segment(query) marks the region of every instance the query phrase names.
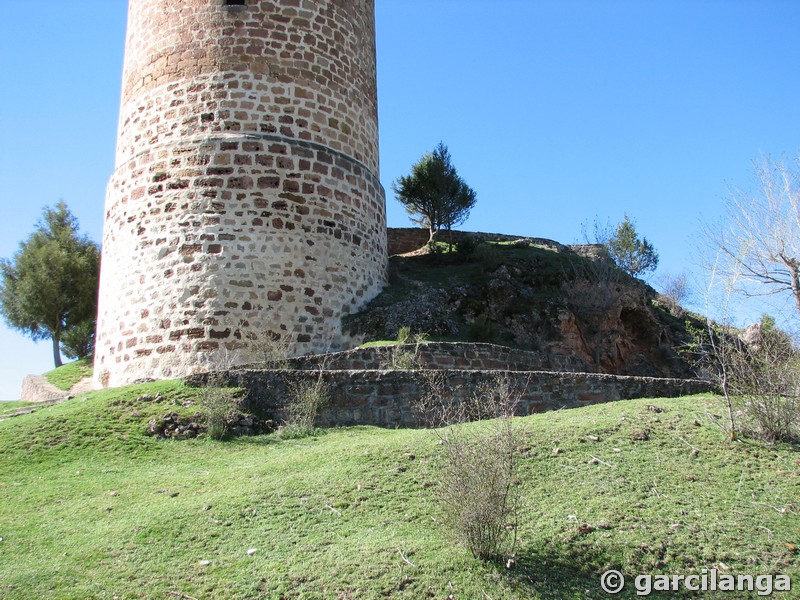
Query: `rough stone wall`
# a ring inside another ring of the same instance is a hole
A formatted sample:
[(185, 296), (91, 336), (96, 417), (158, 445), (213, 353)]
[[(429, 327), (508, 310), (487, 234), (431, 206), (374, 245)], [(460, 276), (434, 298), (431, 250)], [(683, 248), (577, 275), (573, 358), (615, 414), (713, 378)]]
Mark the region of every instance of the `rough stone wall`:
[(340, 324), (342, 316), (358, 310), (383, 288), (387, 261), (384, 193), (379, 181), (373, 0), (246, 0), (246, 6), (225, 6), (222, 0), (130, 0), (116, 167), (108, 187), (94, 375), (98, 384), (116, 386), (142, 379), (182, 376), (205, 367), (223, 353), (237, 363), (252, 361), (253, 341), (288, 336), (294, 355), (346, 347)]
[[(588, 255), (597, 252), (598, 244), (566, 246), (555, 241), (543, 238), (528, 238), (516, 235), (480, 232), (471, 232), (456, 230), (450, 231), (442, 231), (436, 238), (440, 241), (449, 241), (456, 243), (465, 237), (469, 237), (482, 242), (508, 242), (520, 240), (524, 240), (528, 243), (558, 251), (566, 251), (570, 250), (580, 254)], [(422, 248), (429, 241), (429, 233), (427, 229), (419, 228), (389, 228), (387, 235), (389, 255), (405, 254)]]
[(69, 395), (69, 392), (62, 390), (51, 384), (43, 376), (29, 375), (23, 379), (20, 399), (29, 402), (44, 402), (63, 399)]
[(390, 346), (360, 348), (343, 352), (293, 358), (288, 361), (290, 369), (307, 370), (322, 368), (329, 370), (378, 370), (390, 368), (393, 356), (395, 352), (411, 353), (418, 368), (438, 370), (454, 369), (467, 370), (547, 371), (570, 372), (585, 372), (592, 367), (575, 356), (554, 355), (544, 352), (521, 350), (493, 344), (481, 343), (437, 342), (428, 342), (420, 345), (410, 344), (402, 347)]
[[(483, 385), (492, 385), (498, 377), (505, 378), (519, 396), (518, 415), (524, 415), (565, 408), (572, 408), (622, 399), (672, 397), (710, 391), (712, 387), (707, 381), (648, 378), (586, 373), (573, 373), (508, 371), (450, 370), (441, 372), (453, 403), (468, 399)], [(321, 413), (320, 424), (324, 426), (339, 426), (363, 424), (385, 427), (413, 427), (427, 425), (415, 409), (414, 402), (426, 392), (424, 371), (329, 371), (321, 372), (330, 394), (330, 405)], [(320, 373), (306, 370), (276, 371), (237, 370), (220, 374), (225, 384), (246, 388), (252, 408), (262, 411), (273, 418), (282, 419), (290, 397), (288, 385), (306, 378), (315, 383)], [(207, 376), (199, 375), (188, 380), (190, 384), (202, 384)]]

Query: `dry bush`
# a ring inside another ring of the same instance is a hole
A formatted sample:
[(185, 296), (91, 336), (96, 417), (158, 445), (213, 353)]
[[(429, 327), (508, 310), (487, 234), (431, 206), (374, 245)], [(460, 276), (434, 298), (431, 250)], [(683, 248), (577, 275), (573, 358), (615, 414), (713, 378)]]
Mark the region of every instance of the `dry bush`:
[(423, 333), (412, 334), (410, 326), (403, 326), (398, 331), (396, 340), (397, 344), (390, 349), (389, 360), (386, 368), (394, 370), (410, 370), (418, 367), (418, 355), (420, 346), (426, 343), (428, 339), (427, 334)]
[[(442, 372), (425, 372), (427, 391), (416, 408), (434, 425), (444, 427), (436, 430), (442, 450), (436, 474), (444, 522), (457, 540), (477, 558), (484, 560), (512, 559), (515, 550), (518, 508), (521, 494), (521, 481), (518, 474), (524, 430), (513, 420), (519, 397), (507, 379), (498, 378), (490, 384), (482, 386), (466, 402), (450, 402)], [(493, 419), (487, 424), (469, 424), (476, 419)]]
[(220, 440), (225, 438), (229, 432), (229, 423), (239, 414), (237, 399), (225, 389), (214, 387), (205, 386), (202, 390), (201, 403), (206, 426), (207, 434), (211, 439)]
[(280, 334), (270, 331), (259, 334), (251, 333), (249, 336), (249, 347), (251, 355), (255, 357), (256, 361), (265, 369), (284, 370), (288, 369), (289, 365), (288, 361), (292, 344), (292, 338), (291, 334)]
[(729, 425), (731, 437), (735, 439), (737, 431), (749, 436), (769, 442), (781, 441), (800, 442), (800, 356), (790, 337), (776, 328), (771, 318), (766, 315), (749, 336), (743, 336), (741, 330), (709, 321), (704, 331), (686, 325), (695, 340), (690, 346), (691, 352), (704, 375), (712, 377), (724, 394), (729, 408)]
[(689, 300), (690, 296), (689, 282), (686, 275), (684, 273), (677, 275), (665, 274), (660, 276), (657, 281), (658, 287), (661, 291), (658, 299), (669, 312), (677, 316), (681, 316), (684, 312), (682, 306)]
[(280, 436), (286, 438), (297, 438), (311, 436), (317, 432), (316, 422), (322, 409), (329, 403), (330, 399), (329, 389), (323, 378), (325, 367), (324, 363), (318, 370), (315, 379), (301, 378), (289, 383), (290, 401), (286, 409), (286, 422), (280, 429)]
[(200, 403), (202, 407), (208, 436), (212, 439), (220, 440), (225, 438), (229, 431), (229, 424), (239, 412), (239, 400), (229, 390), (224, 387), (224, 373), (232, 368), (238, 362), (238, 354), (225, 348), (221, 348), (210, 355), (208, 363), (208, 376), (205, 384), (201, 390), (201, 398)]
[(740, 398), (742, 416), (739, 428), (746, 434), (768, 442), (783, 441), (800, 441), (800, 365), (800, 358), (789, 336), (775, 327), (773, 319), (765, 316), (755, 331), (755, 338), (737, 345), (735, 354), (730, 359), (730, 384), (732, 392)]

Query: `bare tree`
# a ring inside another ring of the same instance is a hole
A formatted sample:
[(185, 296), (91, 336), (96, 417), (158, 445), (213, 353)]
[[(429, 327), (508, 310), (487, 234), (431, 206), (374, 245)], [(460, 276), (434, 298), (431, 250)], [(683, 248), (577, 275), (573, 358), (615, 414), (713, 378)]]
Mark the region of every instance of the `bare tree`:
[(749, 296), (791, 293), (798, 311), (800, 311), (800, 158), (791, 163), (766, 158), (759, 162), (754, 163), (757, 187), (754, 191), (733, 189), (726, 203), (728, 220), (724, 227), (716, 229), (708, 228), (708, 237), (726, 260), (721, 266), (726, 275), (736, 272), (741, 274), (739, 281), (743, 284), (736, 288)]
[[(696, 328), (687, 323), (687, 329), (694, 339), (690, 344), (690, 352), (702, 374), (715, 380), (725, 399), (728, 415), (730, 437), (735, 440), (738, 432), (770, 442), (779, 440), (796, 441), (800, 438), (800, 367), (800, 356), (791, 335), (779, 329), (771, 316), (763, 314), (760, 322), (744, 329), (731, 325), (728, 309), (732, 291), (736, 289), (739, 274), (735, 271), (726, 278), (715, 263), (709, 270), (710, 279), (706, 294), (706, 320), (704, 328)], [(715, 321), (709, 316), (711, 305), (718, 316)]]
[[(692, 339), (688, 346), (689, 354), (701, 376), (715, 381), (723, 395), (728, 415), (728, 426), (730, 439), (735, 440), (737, 435), (735, 414), (733, 404), (731, 378), (741, 343), (728, 319), (728, 310), (730, 302), (730, 295), (737, 277), (735, 272), (726, 279), (719, 275), (719, 252), (712, 266), (709, 270), (709, 279), (705, 294), (705, 323), (703, 328), (695, 328), (687, 321), (686, 328)], [(709, 316), (712, 303), (722, 312), (722, 320), (715, 321)], [(722, 290), (723, 293), (722, 301), (715, 297)]]
[(678, 275), (663, 274), (658, 278), (656, 284), (660, 290), (661, 296), (660, 300), (664, 301), (671, 313), (680, 314), (682, 310), (682, 306), (686, 303), (690, 295), (689, 283), (685, 272)]

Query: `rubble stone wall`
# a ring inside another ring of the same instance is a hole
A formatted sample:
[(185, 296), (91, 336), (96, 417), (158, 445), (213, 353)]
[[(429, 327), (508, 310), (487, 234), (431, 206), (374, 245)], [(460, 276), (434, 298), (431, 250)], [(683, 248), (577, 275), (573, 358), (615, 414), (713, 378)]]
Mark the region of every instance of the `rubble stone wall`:
[[(599, 246), (595, 244), (566, 246), (555, 241), (544, 238), (532, 238), (516, 235), (480, 232), (472, 232), (456, 230), (438, 232), (437, 241), (456, 243), (465, 238), (471, 238), (480, 242), (508, 242), (523, 240), (528, 243), (557, 251), (572, 251), (579, 254), (596, 253)], [(388, 251), (390, 255), (404, 254), (418, 250), (427, 244), (429, 239), (429, 233), (427, 229), (421, 228), (389, 228), (387, 233), (388, 243)]]
[(386, 222), (384, 192), (379, 180), (373, 0), (299, 2), (295, 0), (246, 0), (244, 6), (229, 6), (222, 0), (130, 0), (116, 166), (107, 193), (96, 348), (95, 383), (113, 387), (141, 379), (181, 377), (221, 360), (250, 362), (259, 342), (276, 337), (289, 338), (293, 355), (347, 348), (350, 340), (341, 333), (341, 317), (358, 310), (381, 290), (386, 280)]
[[(319, 425), (324, 426), (371, 425), (383, 427), (417, 427), (426, 425), (425, 415), (416, 410), (415, 402), (428, 393), (427, 377), (432, 371), (408, 370), (323, 371), (295, 370), (280, 371), (234, 370), (215, 375), (226, 385), (246, 388), (251, 408), (279, 421), (285, 416), (285, 408), (290, 400), (290, 386), (304, 380), (314, 383), (321, 375), (330, 396), (330, 403), (320, 416)], [(693, 380), (646, 378), (587, 373), (569, 373), (530, 371), (447, 370), (439, 372), (449, 400), (455, 402), (469, 400), (481, 387), (495, 385), (499, 379), (506, 380), (519, 399), (517, 414), (523, 415), (625, 399), (649, 397), (673, 397), (710, 391), (713, 387), (708, 382)], [(208, 375), (196, 375), (188, 380), (189, 385), (203, 385)]]
[(426, 342), (427, 343), (361, 348), (342, 352), (293, 358), (288, 361), (290, 368), (304, 370), (323, 368), (327, 370), (378, 370), (390, 368), (398, 354), (411, 355), (417, 368), (439, 370), (448, 369), (481, 370), (540, 371), (581, 372), (589, 370), (588, 365), (575, 356), (556, 355), (549, 353), (516, 349), (488, 343)]
[(49, 383), (45, 377), (36, 375), (28, 375), (23, 379), (20, 400), (30, 402), (44, 402), (63, 399), (69, 395), (69, 392), (60, 389)]

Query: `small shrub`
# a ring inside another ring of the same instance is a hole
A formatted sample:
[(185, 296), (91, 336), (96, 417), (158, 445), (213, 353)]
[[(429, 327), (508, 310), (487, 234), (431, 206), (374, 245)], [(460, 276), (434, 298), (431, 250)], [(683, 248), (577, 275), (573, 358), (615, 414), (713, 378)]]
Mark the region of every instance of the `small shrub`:
[(230, 351), (224, 348), (220, 348), (208, 357), (208, 375), (205, 384), (202, 389), (201, 399), (202, 413), (205, 420), (206, 431), (209, 438), (217, 440), (225, 439), (229, 432), (229, 423), (235, 418), (239, 411), (239, 400), (230, 390), (225, 388), (225, 372), (231, 369), (238, 360), (238, 353)]
[(320, 412), (329, 403), (329, 390), (322, 378), (322, 371), (320, 371), (316, 380), (299, 380), (289, 385), (291, 400), (287, 408), (287, 417), (285, 425), (281, 428), (280, 435), (285, 438), (299, 438), (316, 434), (315, 424)]
[(229, 432), (229, 423), (238, 414), (238, 406), (237, 399), (224, 388), (212, 387), (203, 387), (201, 401), (206, 427), (208, 437), (215, 440), (220, 440), (225, 438)]
[(455, 251), (462, 261), (466, 262), (473, 258), (475, 251), (479, 245), (479, 241), (473, 236), (467, 236), (463, 237), (455, 243)]
[[(476, 557), (482, 560), (498, 560), (513, 557), (516, 543), (517, 516), (521, 494), (521, 481), (518, 473), (524, 432), (513, 420), (517, 404), (518, 396), (506, 379), (498, 378), (490, 385), (479, 388), (471, 399), (458, 405), (450, 401), (445, 380), (441, 375), (427, 375), (428, 392), (417, 408), (426, 412), (429, 421), (448, 426), (437, 431), (441, 444), (442, 452), (437, 473), (439, 499), (442, 507), (443, 521), (450, 529), (454, 537)], [(467, 424), (473, 418), (493, 418), (487, 425)]]
[(776, 327), (772, 318), (765, 314), (760, 323), (744, 332), (727, 325), (721, 325), (708, 321), (706, 330), (696, 327), (687, 321), (686, 327), (693, 339), (685, 351), (693, 360), (702, 374), (716, 381), (724, 395), (729, 414), (728, 425), (731, 438), (736, 439), (738, 429), (740, 433), (770, 443), (778, 441), (796, 442), (800, 440), (800, 356), (790, 336)]
[(800, 441), (800, 399), (793, 397), (763, 395), (750, 395), (743, 398), (741, 406), (742, 416), (739, 425), (743, 434), (771, 443), (776, 441), (795, 442)]
[(397, 344), (391, 348), (388, 368), (396, 370), (407, 370), (414, 369), (417, 365), (419, 346), (427, 342), (429, 336), (424, 333), (412, 334), (411, 328), (407, 326), (403, 326), (398, 331), (396, 340)]
[(391, 361), (390, 368), (394, 370), (412, 370), (416, 365), (416, 354), (413, 350), (409, 350), (402, 346), (396, 346), (392, 349), (391, 356)]
[(398, 329), (396, 340), (399, 345), (403, 345), (409, 342), (411, 338), (411, 328), (408, 326), (403, 326)]
[(791, 337), (776, 326), (773, 318), (765, 314), (759, 323), (751, 329), (750, 339), (739, 346), (741, 354), (731, 361), (733, 365), (732, 390), (740, 397), (743, 416), (739, 427), (745, 434), (768, 442), (783, 441), (791, 442), (800, 441), (800, 399), (798, 395), (800, 388), (800, 358)]
[(515, 545), (517, 508), (519, 497), (517, 476), (519, 453), (518, 437), (509, 418), (503, 417), (492, 423), (489, 430), (481, 433), (467, 430), (462, 426), (452, 426), (443, 436), (446, 461), (441, 471), (439, 493), (444, 509), (444, 521), (451, 529), (455, 537), (477, 558), (484, 560), (499, 560), (513, 555)]
[(669, 312), (680, 317), (683, 313), (682, 305), (689, 299), (689, 283), (685, 273), (675, 276), (667, 274), (661, 276), (658, 281), (659, 286), (661, 293), (658, 299), (660, 303), (664, 305)]
[(288, 360), (291, 352), (292, 339), (291, 335), (287, 334), (282, 335), (274, 332), (264, 332), (259, 335), (252, 333), (250, 336), (249, 348), (251, 353), (255, 358), (258, 363), (266, 369), (283, 370), (288, 369), (289, 365)]

